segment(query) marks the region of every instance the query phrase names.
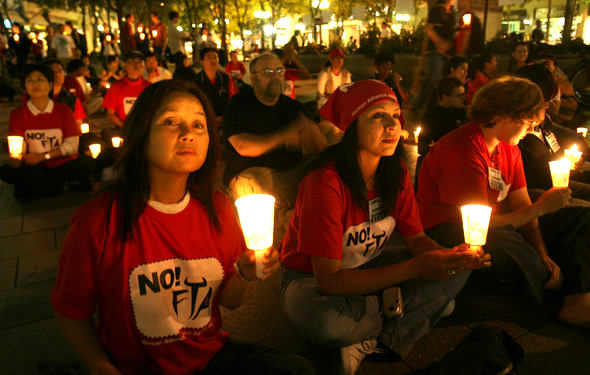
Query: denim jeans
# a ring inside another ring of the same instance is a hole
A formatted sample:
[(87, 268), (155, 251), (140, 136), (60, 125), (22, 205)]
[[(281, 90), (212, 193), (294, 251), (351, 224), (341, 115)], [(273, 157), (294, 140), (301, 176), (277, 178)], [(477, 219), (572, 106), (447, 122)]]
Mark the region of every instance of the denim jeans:
[[(412, 279), (401, 284), (404, 315), (400, 318), (392, 321), (384, 319), (378, 295), (346, 296), (330, 296), (321, 294), (313, 275), (284, 269), (281, 282), (281, 296), (283, 309), (300, 334), (314, 345), (329, 347), (342, 347), (351, 345), (370, 338), (377, 338), (378, 341), (403, 357), (407, 355), (415, 342), (430, 331), (440, 319), (447, 304), (457, 295), (464, 285), (470, 273), (466, 271), (459, 273), (455, 279), (444, 281), (433, 281), (421, 279)], [(392, 254), (387, 252), (362, 267), (373, 268), (396, 263), (409, 259), (411, 255), (405, 251)]]

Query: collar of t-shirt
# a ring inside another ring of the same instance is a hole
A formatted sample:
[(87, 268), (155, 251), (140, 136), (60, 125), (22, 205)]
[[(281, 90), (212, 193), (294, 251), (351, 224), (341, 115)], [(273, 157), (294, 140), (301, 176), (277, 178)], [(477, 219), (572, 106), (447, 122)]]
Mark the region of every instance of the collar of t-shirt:
[(144, 80), (144, 77), (142, 76), (141, 75), (138, 79), (134, 80), (129, 79), (126, 75), (123, 79), (124, 83), (131, 86), (136, 86), (142, 84)]
[(166, 204), (159, 202), (151, 200), (148, 201), (148, 205), (158, 211), (167, 214), (176, 214), (182, 212), (188, 205), (190, 201), (190, 193), (187, 192), (184, 197), (180, 202), (171, 204)]
[(34, 116), (45, 113), (51, 113), (54, 107), (54, 103), (53, 100), (49, 99), (49, 103), (47, 105), (43, 110), (39, 110), (38, 108), (34, 106), (31, 100), (28, 100), (27, 105), (27, 107)]

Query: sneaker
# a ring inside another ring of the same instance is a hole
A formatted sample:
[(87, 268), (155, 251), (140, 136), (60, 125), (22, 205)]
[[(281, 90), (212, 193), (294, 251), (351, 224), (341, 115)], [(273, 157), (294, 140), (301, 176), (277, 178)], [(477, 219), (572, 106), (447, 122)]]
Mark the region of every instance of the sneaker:
[(368, 339), (356, 344), (341, 348), (341, 368), (340, 375), (354, 375), (357, 371), (363, 359), (370, 354), (377, 352), (378, 341), (373, 337), (372, 339)]
[(442, 314), (441, 313), (441, 317), (445, 317), (449, 316), (454, 312), (455, 306), (456, 304), (454, 299), (447, 304)]

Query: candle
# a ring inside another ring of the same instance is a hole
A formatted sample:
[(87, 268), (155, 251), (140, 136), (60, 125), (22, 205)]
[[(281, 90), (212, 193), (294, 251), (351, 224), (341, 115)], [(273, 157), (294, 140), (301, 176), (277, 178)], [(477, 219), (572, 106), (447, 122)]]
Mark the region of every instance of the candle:
[(20, 38), (19, 34), (14, 34), (13, 38), (15, 42), (16, 42), (18, 43), (20, 39)]
[(140, 40), (144, 41), (142, 40), (145, 40), (145, 33), (141, 33), (139, 34)]
[(461, 207), (463, 227), (465, 242), (470, 245), (471, 250), (477, 250), (486, 243), (487, 235), (492, 208), (484, 205), (471, 204), (473, 205), (465, 205)]
[(118, 148), (120, 145), (122, 141), (122, 138), (120, 137), (112, 137), (111, 141), (114, 148)]
[(574, 169), (576, 165), (581, 158), (582, 154), (582, 152), (578, 150), (578, 146), (575, 144), (570, 148), (572, 149), (566, 149), (564, 150), (565, 156), (565, 158), (569, 160), (571, 164), (571, 169)]
[(242, 229), (245, 239), (248, 248), (255, 251), (256, 261), (256, 277), (261, 278), (264, 276), (262, 272), (263, 267), (262, 262), (267, 251), (273, 245), (274, 215), (274, 209), (275, 199), (273, 196), (265, 194), (255, 194), (242, 197), (235, 201)]
[(471, 24), (471, 14), (469, 13), (467, 13), (462, 16), (463, 24), (467, 26)]
[(97, 158), (101, 151), (101, 145), (99, 144), (92, 144), (88, 146), (91, 152), (92, 158), (95, 159)]
[(108, 89), (110, 88), (110, 84), (108, 83), (104, 86)]
[(22, 159), (23, 154), (24, 138), (20, 136), (7, 136), (8, 140), (9, 152), (11, 158), (18, 159)]
[(152, 37), (155, 38), (157, 37), (158, 33), (158, 31), (156, 30), (152, 30)]
[(143, 31), (143, 27), (139, 26), (137, 29), (138, 33), (142, 33)]
[(586, 127), (578, 127), (577, 129), (577, 133), (582, 135), (582, 137), (586, 138), (588, 133), (588, 128)]
[(569, 183), (569, 175), (571, 166), (571, 162), (568, 159), (564, 158), (559, 160), (549, 162), (550, 169), (552, 181), (554, 187), (568, 187)]
[(111, 35), (106, 35), (106, 40), (107, 42), (111, 42), (112, 38)]
[(89, 124), (87, 123), (83, 123), (80, 125), (82, 134), (84, 134), (88, 133), (90, 129), (89, 128)]
[(416, 144), (418, 143), (419, 135), (421, 131), (421, 127), (417, 127), (413, 134), (414, 134), (414, 140)]
[(29, 35), (29, 39), (35, 39), (36, 37), (36, 36), (34, 32), (30, 32)]

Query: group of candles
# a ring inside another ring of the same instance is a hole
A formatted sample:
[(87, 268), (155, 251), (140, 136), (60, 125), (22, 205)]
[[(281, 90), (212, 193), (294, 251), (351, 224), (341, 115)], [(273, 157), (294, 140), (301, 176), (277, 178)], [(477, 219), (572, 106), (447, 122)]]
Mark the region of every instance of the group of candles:
[[(20, 160), (23, 156), (24, 146), (24, 138), (20, 136), (8, 136), (8, 141), (9, 151), (10, 157), (16, 159)], [(93, 158), (96, 159), (101, 152), (101, 145), (97, 143), (89, 145), (89, 149)], [(123, 140), (121, 137), (115, 137), (117, 136), (111, 138), (111, 141), (114, 148), (119, 148)], [(85, 134), (90, 132), (90, 127), (88, 123), (82, 123), (81, 126), (81, 133)]]

